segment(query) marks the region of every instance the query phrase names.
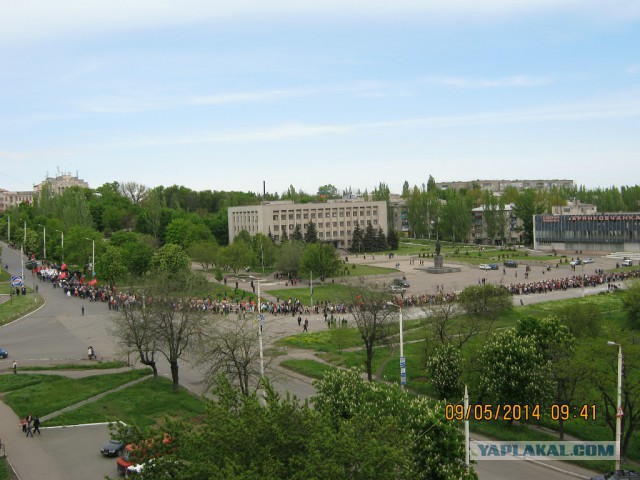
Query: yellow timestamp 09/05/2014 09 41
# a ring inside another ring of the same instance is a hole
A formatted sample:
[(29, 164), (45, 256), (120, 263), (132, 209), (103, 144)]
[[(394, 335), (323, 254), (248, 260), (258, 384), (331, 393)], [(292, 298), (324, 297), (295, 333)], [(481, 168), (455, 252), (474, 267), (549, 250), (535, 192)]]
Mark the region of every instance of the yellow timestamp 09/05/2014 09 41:
[(555, 421), (566, 421), (572, 419), (580, 419), (586, 421), (595, 421), (597, 416), (597, 409), (595, 404), (572, 405), (568, 404), (552, 404), (544, 406), (537, 404), (471, 404), (466, 407), (462, 404), (445, 404), (445, 419), (449, 421), (460, 421), (464, 420), (485, 421), (503, 420), (508, 421), (538, 421), (545, 418)]

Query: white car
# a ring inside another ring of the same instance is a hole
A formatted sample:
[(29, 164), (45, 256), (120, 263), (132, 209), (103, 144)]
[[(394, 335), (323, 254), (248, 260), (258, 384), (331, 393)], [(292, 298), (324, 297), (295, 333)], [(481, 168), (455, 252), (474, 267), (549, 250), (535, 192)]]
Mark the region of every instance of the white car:
[(591, 258), (586, 258), (581, 261), (585, 264), (589, 264), (594, 263), (594, 260)]
[(570, 263), (570, 265), (575, 266), (579, 265), (583, 262), (579, 259), (575, 260), (572, 260)]
[(633, 261), (630, 259), (624, 259), (621, 265), (625, 267), (629, 267), (633, 265)]
[(490, 270), (492, 269), (491, 265), (487, 264), (480, 264), (479, 267), (480, 269), (485, 270)]

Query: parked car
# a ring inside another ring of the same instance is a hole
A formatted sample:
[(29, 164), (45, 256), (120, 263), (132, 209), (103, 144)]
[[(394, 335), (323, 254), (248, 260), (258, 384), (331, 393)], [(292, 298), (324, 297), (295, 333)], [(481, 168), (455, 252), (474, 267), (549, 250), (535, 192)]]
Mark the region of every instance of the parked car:
[(480, 264), (479, 267), (480, 269), (485, 270), (490, 270), (493, 268), (488, 264)]
[(8, 357), (8, 352), (4, 349), (0, 348), (0, 358), (5, 359)]
[(583, 262), (579, 259), (575, 259), (577, 260), (572, 260), (570, 263), (570, 265), (575, 266), (583, 264), (581, 263)]
[(26, 269), (31, 270), (32, 270), (37, 267), (38, 267), (38, 262), (35, 260), (28, 260), (24, 265)]
[(497, 270), (499, 269), (499, 265), (495, 263), (490, 263), (492, 264), (489, 264), (490, 269), (493, 270)]
[(617, 471), (612, 471), (606, 474), (591, 477), (591, 480), (640, 480), (640, 474), (635, 471), (631, 470), (615, 470)]
[(110, 439), (101, 449), (102, 454), (107, 457), (115, 457), (119, 456), (121, 452), (124, 447), (124, 443), (114, 439)]
[(518, 261), (512, 260), (505, 260), (502, 264), (506, 267), (513, 268), (517, 268), (518, 266)]
[(405, 288), (401, 286), (395, 285), (391, 285), (390, 288), (391, 292), (396, 293), (401, 293), (405, 291)]
[(392, 286), (398, 286), (403, 288), (407, 288), (410, 286), (409, 282), (405, 279), (394, 279), (392, 282)]
[(593, 262), (595, 261), (591, 258), (586, 258), (582, 260), (582, 263), (587, 264), (595, 263)]
[(624, 267), (629, 267), (633, 265), (633, 261), (630, 259), (624, 259), (621, 265)]

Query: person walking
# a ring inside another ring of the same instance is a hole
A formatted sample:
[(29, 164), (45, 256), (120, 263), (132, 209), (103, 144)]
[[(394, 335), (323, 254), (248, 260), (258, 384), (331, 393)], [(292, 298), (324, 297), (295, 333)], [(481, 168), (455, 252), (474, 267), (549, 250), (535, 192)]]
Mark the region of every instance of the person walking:
[(297, 319), (298, 325), (301, 326), (302, 320), (301, 316), (299, 315)]
[(12, 365), (12, 369), (14, 374), (17, 374), (17, 361), (14, 360)]
[(33, 437), (32, 426), (33, 417), (30, 413), (26, 418), (26, 437), (30, 437), (29, 436)]
[(303, 333), (306, 332), (308, 332), (308, 325), (309, 323), (308, 318), (305, 318), (305, 319), (303, 327)]
[(40, 421), (39, 415), (36, 415), (36, 416), (33, 421), (33, 433), (35, 433), (37, 432), (40, 436), (41, 434), (39, 427), (41, 422)]
[(83, 305), (81, 308), (82, 315), (83, 317), (85, 313), (85, 309)]

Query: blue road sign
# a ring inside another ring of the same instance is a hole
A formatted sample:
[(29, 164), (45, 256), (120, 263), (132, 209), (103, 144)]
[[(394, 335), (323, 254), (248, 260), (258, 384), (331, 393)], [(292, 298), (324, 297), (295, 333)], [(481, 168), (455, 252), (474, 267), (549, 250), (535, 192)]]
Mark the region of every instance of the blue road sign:
[(14, 287), (20, 287), (24, 284), (22, 283), (23, 281), (22, 276), (11, 276), (11, 286)]

